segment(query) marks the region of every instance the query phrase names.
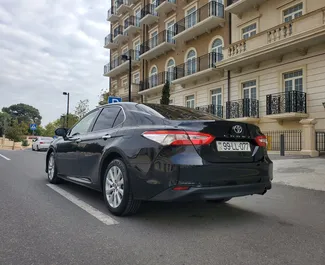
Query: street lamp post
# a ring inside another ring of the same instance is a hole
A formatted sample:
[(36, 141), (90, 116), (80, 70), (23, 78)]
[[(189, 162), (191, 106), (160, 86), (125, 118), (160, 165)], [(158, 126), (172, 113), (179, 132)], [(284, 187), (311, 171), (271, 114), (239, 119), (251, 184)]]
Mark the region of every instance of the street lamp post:
[(67, 92), (62, 92), (64, 93), (62, 94), (67, 96), (67, 107), (66, 122), (66, 128), (68, 128), (68, 122), (69, 108), (69, 98), (70, 94)]
[(132, 58), (129, 54), (129, 56), (125, 54), (121, 56), (122, 60), (127, 61), (128, 59), (129, 63), (129, 67), (128, 84), (128, 100), (129, 102), (133, 101), (131, 99), (131, 80), (132, 64)]

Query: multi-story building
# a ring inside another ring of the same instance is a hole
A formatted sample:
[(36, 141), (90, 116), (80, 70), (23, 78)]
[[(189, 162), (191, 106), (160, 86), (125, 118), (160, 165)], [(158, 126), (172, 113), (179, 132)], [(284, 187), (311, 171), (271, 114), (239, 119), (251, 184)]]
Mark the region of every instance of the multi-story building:
[(132, 82), (139, 84), (132, 86), (135, 100), (140, 100), (144, 102), (159, 103), (163, 86), (167, 79), (171, 85), (171, 104), (203, 109), (224, 118), (258, 124), (263, 131), (294, 129), (302, 129), (303, 125), (316, 123), (316, 129), (325, 129), (325, 2), (316, 0), (170, 0), (114, 0), (107, 19), (111, 22), (111, 33), (105, 40), (105, 47), (111, 49), (111, 62), (105, 69), (105, 75), (110, 77), (110, 87), (125, 98), (127, 94), (128, 64), (121, 56), (126, 53), (132, 57)]

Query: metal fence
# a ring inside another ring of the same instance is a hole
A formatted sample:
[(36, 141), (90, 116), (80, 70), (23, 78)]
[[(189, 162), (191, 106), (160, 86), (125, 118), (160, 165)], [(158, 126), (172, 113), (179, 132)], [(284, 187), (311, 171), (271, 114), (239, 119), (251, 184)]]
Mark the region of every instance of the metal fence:
[(282, 133), (284, 136), (284, 141), (285, 151), (301, 151), (302, 149), (302, 131), (300, 130), (285, 130), (283, 131), (268, 131), (262, 132), (267, 136), (268, 142), (268, 150), (273, 151), (280, 151), (280, 140)]
[(320, 152), (325, 152), (325, 131), (317, 131), (316, 134), (316, 150)]

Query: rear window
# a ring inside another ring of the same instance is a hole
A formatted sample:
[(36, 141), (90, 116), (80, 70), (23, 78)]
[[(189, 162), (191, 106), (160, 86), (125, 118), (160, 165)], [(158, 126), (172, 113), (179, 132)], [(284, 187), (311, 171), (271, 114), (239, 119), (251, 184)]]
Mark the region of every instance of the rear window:
[(148, 114), (156, 116), (162, 118), (164, 118), (172, 120), (221, 120), (221, 118), (205, 112), (185, 107), (171, 105), (167, 105), (155, 104), (146, 103), (144, 104), (140, 104), (136, 105), (138, 109)]
[(45, 140), (50, 141), (48, 140), (53, 140), (53, 138), (49, 137), (43, 137), (39, 139), (41, 140)]

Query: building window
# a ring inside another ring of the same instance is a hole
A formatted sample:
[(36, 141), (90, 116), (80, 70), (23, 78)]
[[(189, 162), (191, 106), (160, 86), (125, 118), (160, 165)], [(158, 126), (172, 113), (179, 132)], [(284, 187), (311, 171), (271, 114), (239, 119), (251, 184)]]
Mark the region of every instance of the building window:
[(151, 48), (151, 49), (156, 47), (158, 44), (158, 31), (153, 31), (155, 32), (151, 33), (151, 37), (149, 41), (149, 48)]
[(174, 71), (175, 63), (174, 59), (170, 59), (167, 63), (167, 67), (166, 71), (167, 69), (166, 73), (167, 71), (167, 76), (166, 80), (170, 82), (169, 83), (174, 80)]
[(175, 25), (174, 21), (169, 21), (171, 22), (166, 23), (166, 38), (167, 42), (171, 43), (175, 43), (175, 40), (173, 38), (175, 34), (175, 29), (174, 31), (175, 26), (173, 25)]
[(158, 71), (156, 66), (155, 66), (151, 69), (150, 74), (149, 81), (149, 85), (150, 89), (152, 87), (154, 87), (158, 85), (158, 73), (157, 73)]
[(187, 96), (186, 99), (186, 107), (190, 108), (194, 108), (195, 106), (195, 99), (194, 95), (189, 95), (191, 96)]
[(253, 80), (249, 81), (242, 83), (243, 95), (244, 99), (251, 99), (256, 100), (257, 98), (257, 93), (256, 80)]
[(140, 40), (137, 41), (135, 41), (134, 44), (135, 60), (139, 60), (140, 52)]
[(194, 7), (190, 8), (190, 9), (186, 11), (185, 24), (186, 28), (190, 28), (194, 26), (195, 24), (196, 26), (197, 20), (197, 16), (196, 7)]
[(135, 22), (136, 26), (140, 27), (138, 26), (140, 26), (141, 12), (141, 8), (139, 8), (135, 10)]
[(215, 63), (222, 60), (223, 58), (223, 51), (222, 53), (223, 47), (222, 40), (218, 38), (214, 40), (211, 47), (212, 57), (212, 62)]
[(133, 81), (135, 84), (139, 84), (140, 82), (140, 73), (138, 72), (139, 73), (135, 73), (133, 76)]
[(283, 74), (284, 88), (285, 86), (285, 92), (296, 91), (303, 92), (303, 70), (299, 70), (286, 73)]
[(257, 24), (255, 23), (253, 24), (252, 24), (243, 28), (242, 31), (242, 39), (247, 39), (255, 35), (256, 35), (257, 31)]
[(190, 50), (187, 55), (186, 62), (186, 75), (190, 75), (194, 73), (196, 73), (196, 52), (194, 50)]
[(128, 83), (127, 79), (123, 79), (122, 82), (122, 86), (124, 90), (124, 91), (128, 90)]
[(123, 48), (122, 51), (122, 55), (126, 54), (128, 52), (128, 48), (126, 47), (127, 48)]
[(300, 3), (283, 11), (284, 22), (288, 22), (292, 20), (301, 16), (302, 16), (303, 12), (303, 3)]
[(222, 92), (221, 88), (218, 88), (211, 91), (211, 98), (212, 108), (213, 114), (219, 116), (217, 117), (222, 117), (223, 110), (222, 109)]

